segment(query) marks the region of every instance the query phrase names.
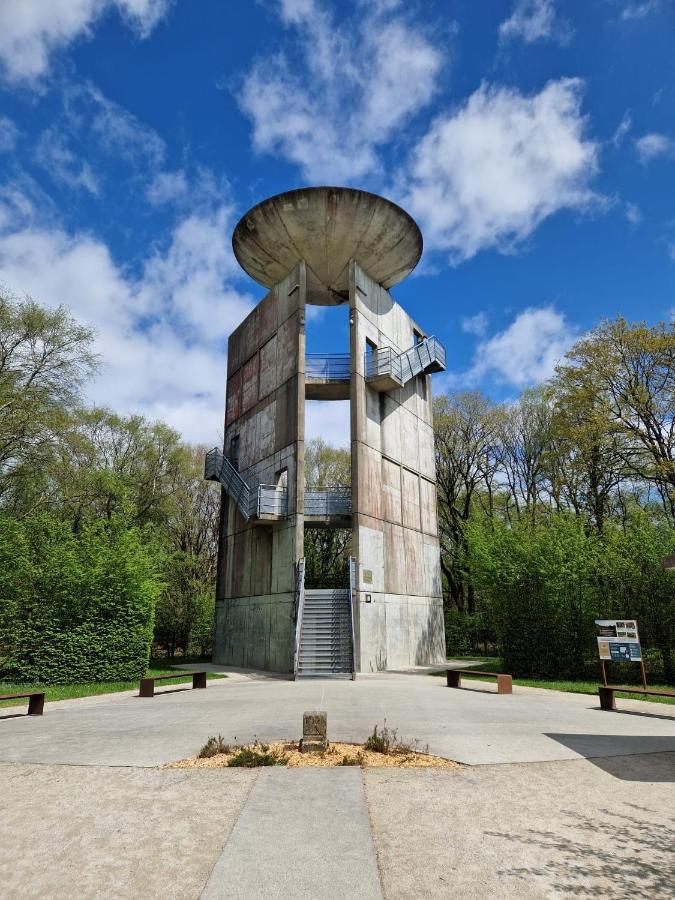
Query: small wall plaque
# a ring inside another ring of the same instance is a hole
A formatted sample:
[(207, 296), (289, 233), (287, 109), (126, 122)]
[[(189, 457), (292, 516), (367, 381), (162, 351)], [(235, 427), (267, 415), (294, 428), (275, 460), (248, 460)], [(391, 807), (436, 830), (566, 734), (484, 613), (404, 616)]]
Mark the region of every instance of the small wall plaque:
[(372, 584), (373, 577), (372, 572), (372, 570), (365, 570), (364, 568), (363, 573), (363, 582), (367, 584)]

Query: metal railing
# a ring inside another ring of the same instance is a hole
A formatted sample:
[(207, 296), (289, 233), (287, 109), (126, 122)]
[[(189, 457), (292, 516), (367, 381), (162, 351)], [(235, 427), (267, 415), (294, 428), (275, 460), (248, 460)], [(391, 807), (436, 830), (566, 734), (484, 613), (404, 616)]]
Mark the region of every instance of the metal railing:
[(446, 352), (444, 347), (436, 337), (433, 336), (424, 340), (398, 355), (394, 349), (387, 347), (366, 351), (365, 356), (365, 373), (367, 379), (388, 375), (404, 384), (423, 372), (441, 371), (446, 369)]
[(351, 515), (352, 510), (351, 495), (351, 487), (331, 486), (320, 490), (305, 490), (304, 507), (304, 515), (309, 516)]
[(204, 476), (206, 480), (218, 481), (235, 502), (245, 520), (259, 519), (263, 514), (282, 518), (287, 516), (288, 504), (288, 488), (262, 484), (252, 488), (225, 456), (215, 447), (206, 454)]
[(251, 496), (251, 489), (231, 463), (217, 448), (214, 448), (205, 455), (205, 469), (204, 476), (206, 480), (218, 481), (235, 502), (245, 519), (251, 519), (251, 505), (255, 498)]
[(352, 680), (356, 679), (356, 648), (355, 619), (354, 606), (356, 598), (358, 585), (358, 566), (356, 557), (349, 557), (349, 577), (350, 583), (349, 600), (352, 655)]
[(306, 379), (325, 382), (342, 381), (350, 381), (350, 354), (306, 354)]
[(401, 383), (403, 382), (401, 364), (401, 355), (396, 353), (396, 351), (389, 347), (385, 347), (379, 349), (366, 351), (365, 358), (365, 371), (366, 379), (387, 375), (392, 376)]
[(295, 592), (295, 614), (296, 618), (295, 623), (296, 627), (295, 636), (294, 665), (294, 676), (297, 680), (298, 672), (300, 648), (305, 596), (305, 557), (299, 559), (296, 565)]
[(288, 493), (287, 488), (269, 485), (260, 484), (257, 490), (257, 519), (264, 515), (271, 515), (279, 517), (286, 517), (288, 513)]

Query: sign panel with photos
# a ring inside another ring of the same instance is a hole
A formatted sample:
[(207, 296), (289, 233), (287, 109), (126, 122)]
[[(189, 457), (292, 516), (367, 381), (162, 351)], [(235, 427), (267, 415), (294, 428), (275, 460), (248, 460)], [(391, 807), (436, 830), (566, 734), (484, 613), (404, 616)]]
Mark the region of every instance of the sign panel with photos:
[(599, 657), (601, 661), (626, 662), (642, 662), (641, 650), (636, 620), (596, 620)]

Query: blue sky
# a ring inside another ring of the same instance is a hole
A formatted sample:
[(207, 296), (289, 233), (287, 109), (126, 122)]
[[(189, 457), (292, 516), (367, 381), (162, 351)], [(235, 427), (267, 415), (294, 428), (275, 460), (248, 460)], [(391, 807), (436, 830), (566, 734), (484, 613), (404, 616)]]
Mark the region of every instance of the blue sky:
[[(189, 439), (217, 444), (222, 425), (227, 335), (263, 293), (236, 265), (229, 246), (232, 227), (249, 206), (273, 193), (308, 184), (346, 184), (385, 194), (408, 208), (422, 227), (426, 250), (417, 272), (392, 292), (426, 330), (439, 336), (448, 347), (449, 373), (435, 378), (435, 389), (481, 388), (499, 400), (545, 378), (573, 340), (608, 315), (658, 322), (675, 311), (675, 5), (673, 0), (375, 0), (249, 0), (0, 0), (0, 280), (18, 295), (28, 293), (47, 305), (64, 304), (96, 329), (104, 368), (87, 395), (91, 401), (169, 421)], [(344, 351), (341, 311), (312, 317), (309, 350)], [(346, 418), (334, 405), (311, 405), (310, 432), (343, 442)]]

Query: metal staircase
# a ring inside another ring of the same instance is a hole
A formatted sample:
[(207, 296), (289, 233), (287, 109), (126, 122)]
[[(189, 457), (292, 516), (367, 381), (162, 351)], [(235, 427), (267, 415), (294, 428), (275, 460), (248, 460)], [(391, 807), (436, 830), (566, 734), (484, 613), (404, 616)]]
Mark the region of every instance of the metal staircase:
[(437, 338), (431, 337), (421, 341), (398, 355), (390, 346), (366, 352), (365, 369), (367, 384), (379, 391), (387, 391), (401, 387), (418, 375), (442, 371), (446, 369), (446, 350)]
[(299, 636), (296, 677), (354, 677), (353, 631), (351, 597), (351, 590), (346, 589), (308, 589), (303, 592), (303, 602), (299, 610)]
[(243, 517), (248, 521), (252, 519), (276, 519), (286, 517), (288, 504), (286, 488), (262, 484), (252, 487), (245, 481), (233, 465), (218, 449), (214, 448), (206, 454), (204, 479), (219, 482), (235, 502)]

